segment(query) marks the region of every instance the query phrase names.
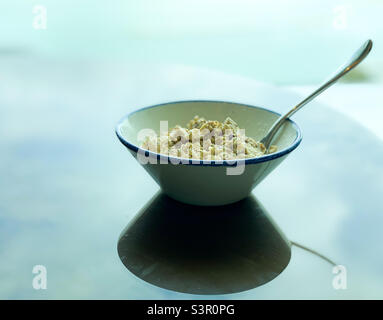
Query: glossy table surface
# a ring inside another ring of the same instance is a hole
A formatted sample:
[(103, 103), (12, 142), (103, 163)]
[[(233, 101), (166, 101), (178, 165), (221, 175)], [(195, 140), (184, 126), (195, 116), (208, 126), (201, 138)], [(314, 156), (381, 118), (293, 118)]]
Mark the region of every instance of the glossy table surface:
[[(298, 94), (243, 78), (185, 66), (169, 65), (157, 66), (108, 63), (62, 63), (34, 59), (10, 58), (1, 60), (0, 117), (0, 298), (5, 299), (75, 299), (94, 298), (117, 299), (192, 299), (211, 298), (234, 299), (313, 299), (383, 298), (382, 206), (383, 184), (383, 142), (354, 120), (322, 104), (314, 102), (293, 117), (303, 131), (303, 143), (253, 191), (255, 206), (238, 205), (228, 209), (222, 217), (200, 210), (193, 215), (193, 210), (167, 202), (154, 181), (118, 141), (114, 133), (114, 125), (125, 114), (140, 107), (168, 101), (192, 99), (215, 99), (254, 104), (282, 112), (301, 99)], [(347, 289), (334, 290), (333, 266), (325, 259), (293, 245), (290, 258), (290, 243), (287, 239), (316, 251), (347, 270)], [(47, 290), (35, 290), (32, 286), (34, 265), (44, 265), (47, 271)], [(122, 246), (121, 241), (127, 232), (141, 237)], [(156, 195), (163, 205), (157, 208), (147, 203)], [(203, 288), (212, 295), (188, 294), (175, 291), (202, 293), (194, 288)], [(188, 226), (186, 233), (181, 233), (182, 223)], [(262, 222), (246, 223), (246, 217)], [(158, 208), (174, 208), (170, 212)], [(261, 213), (268, 219), (259, 220)], [(160, 267), (171, 266), (172, 270)], [(246, 270), (246, 275), (237, 271)]]

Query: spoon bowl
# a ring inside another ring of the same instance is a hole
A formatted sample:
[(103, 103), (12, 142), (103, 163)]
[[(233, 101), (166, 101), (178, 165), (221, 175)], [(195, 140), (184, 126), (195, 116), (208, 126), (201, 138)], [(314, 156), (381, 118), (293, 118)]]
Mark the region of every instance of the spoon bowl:
[(244, 104), (220, 101), (180, 101), (157, 105), (140, 109), (129, 114), (120, 121), (116, 128), (116, 133), (119, 139), (137, 160), (140, 153), (155, 161), (145, 163), (138, 161), (158, 184), (164, 193), (174, 199), (185, 203), (199, 205), (223, 205), (233, 203), (243, 199), (271, 172), (300, 144), (302, 138), (299, 127), (291, 120), (287, 120), (274, 141), (278, 151), (274, 153), (233, 162), (225, 161), (211, 161), (184, 159), (154, 153), (140, 148), (139, 133), (146, 129), (154, 129), (158, 133), (160, 129), (160, 121), (167, 120), (169, 128), (179, 124), (184, 124), (196, 114), (211, 119), (222, 121), (228, 116), (232, 117), (240, 127), (246, 129), (246, 135), (258, 140), (265, 135), (268, 129), (280, 116), (279, 114), (267, 109)]

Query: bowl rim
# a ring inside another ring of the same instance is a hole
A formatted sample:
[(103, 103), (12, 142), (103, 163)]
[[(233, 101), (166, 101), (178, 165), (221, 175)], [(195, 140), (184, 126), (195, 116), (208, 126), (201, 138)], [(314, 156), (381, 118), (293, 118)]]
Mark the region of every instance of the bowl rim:
[(232, 160), (201, 160), (177, 157), (170, 156), (150, 151), (139, 147), (129, 142), (123, 135), (121, 131), (121, 128), (123, 124), (129, 117), (138, 112), (153, 108), (174, 104), (187, 103), (221, 103), (234, 104), (266, 111), (281, 117), (281, 114), (266, 108), (237, 102), (214, 100), (180, 100), (178, 101), (171, 101), (139, 108), (128, 113), (119, 120), (115, 128), (115, 132), (118, 138), (123, 145), (134, 152), (138, 152), (138, 150), (145, 152), (145, 155), (156, 157), (156, 159), (163, 159), (169, 163), (175, 163), (188, 165), (205, 166), (226, 166), (230, 167), (235, 166), (239, 162), (246, 164), (244, 165), (251, 164), (260, 163), (276, 159), (288, 154), (298, 147), (302, 140), (302, 134), (300, 128), (294, 121), (289, 118), (285, 120), (291, 123), (296, 132), (296, 136), (295, 139), (291, 145), (274, 153), (257, 157)]

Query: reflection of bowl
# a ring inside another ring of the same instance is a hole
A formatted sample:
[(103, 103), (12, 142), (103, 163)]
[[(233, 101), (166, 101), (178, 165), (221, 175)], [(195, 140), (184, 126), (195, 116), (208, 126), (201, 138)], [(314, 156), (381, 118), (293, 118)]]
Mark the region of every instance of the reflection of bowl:
[[(218, 163), (214, 161), (207, 163), (200, 161), (163, 156), (152, 152), (145, 151), (139, 147), (138, 134), (142, 129), (154, 129), (158, 134), (160, 127), (160, 121), (168, 121), (169, 129), (177, 124), (184, 125), (196, 115), (215, 120), (222, 121), (228, 116), (234, 119), (240, 127), (246, 129), (246, 135), (259, 140), (264, 136), (273, 123), (280, 115), (267, 109), (242, 104), (216, 101), (181, 101), (152, 106), (138, 110), (127, 115), (119, 123), (116, 128), (116, 133), (119, 139), (137, 159), (137, 154), (145, 154), (155, 159), (157, 163), (147, 163), (142, 165), (159, 185), (166, 194), (175, 199), (186, 203), (200, 205), (223, 205), (238, 201), (249, 195), (254, 187), (258, 184), (298, 146), (301, 141), (301, 133), (297, 125), (291, 120), (286, 121), (273, 142), (278, 148), (277, 152), (259, 157), (239, 161), (233, 164), (228, 162)], [(178, 165), (174, 163), (183, 160)]]
[(291, 244), (259, 201), (253, 195), (233, 204), (217, 207), (198, 207), (174, 201), (159, 191), (135, 216), (121, 234), (117, 247), (119, 256), (126, 268), (142, 280), (165, 289), (192, 294), (226, 294), (240, 292), (258, 287), (276, 278), (288, 266), (291, 256)]

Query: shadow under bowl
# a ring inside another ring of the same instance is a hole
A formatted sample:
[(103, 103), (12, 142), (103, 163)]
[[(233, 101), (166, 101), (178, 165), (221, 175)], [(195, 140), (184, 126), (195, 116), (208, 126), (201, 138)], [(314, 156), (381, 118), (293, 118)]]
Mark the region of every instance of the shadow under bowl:
[(203, 295), (236, 293), (256, 288), (276, 278), (288, 266), (291, 256), (291, 244), (275, 223), (262, 205), (253, 195), (234, 204), (216, 207), (198, 207), (181, 203), (168, 197), (159, 191), (139, 212), (120, 235), (117, 248), (119, 256), (126, 268), (141, 279), (159, 287), (179, 292)]

